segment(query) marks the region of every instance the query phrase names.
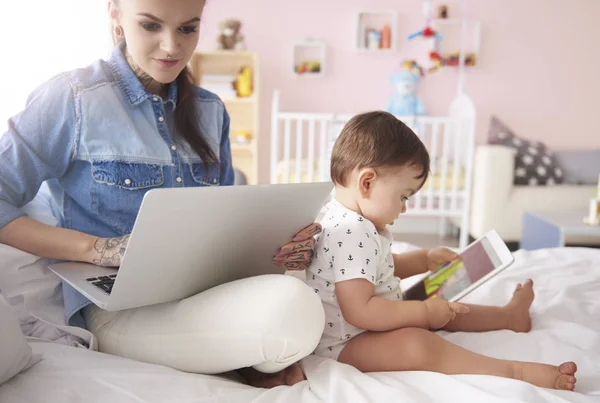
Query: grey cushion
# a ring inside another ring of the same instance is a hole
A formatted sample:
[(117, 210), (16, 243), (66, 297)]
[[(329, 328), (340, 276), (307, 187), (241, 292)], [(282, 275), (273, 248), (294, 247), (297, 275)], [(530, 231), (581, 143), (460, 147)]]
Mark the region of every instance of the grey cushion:
[(563, 170), (565, 183), (579, 185), (593, 185), (598, 184), (600, 172), (600, 149), (596, 150), (576, 151), (568, 151), (556, 152), (555, 155), (558, 163)]
[(516, 150), (514, 180), (514, 185), (548, 185), (559, 184), (563, 182), (563, 172), (556, 160), (554, 153), (547, 148), (544, 143), (526, 140), (515, 135), (513, 131), (501, 121), (497, 117), (493, 116), (490, 124), (488, 140), (490, 144), (497, 144), (506, 146)]

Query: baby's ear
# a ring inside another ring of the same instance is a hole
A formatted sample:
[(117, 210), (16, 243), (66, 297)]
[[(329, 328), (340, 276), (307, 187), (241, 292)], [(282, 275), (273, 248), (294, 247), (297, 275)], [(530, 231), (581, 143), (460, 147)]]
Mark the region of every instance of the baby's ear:
[(377, 178), (377, 172), (372, 168), (365, 168), (358, 171), (357, 181), (358, 189), (362, 197), (367, 197), (371, 194), (372, 187)]

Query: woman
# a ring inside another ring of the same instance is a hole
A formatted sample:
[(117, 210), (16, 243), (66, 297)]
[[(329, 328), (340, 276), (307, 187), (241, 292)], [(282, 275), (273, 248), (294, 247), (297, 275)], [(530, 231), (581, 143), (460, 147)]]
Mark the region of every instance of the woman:
[[(109, 60), (97, 62), (87, 68), (63, 73), (44, 84), (30, 96), (25, 110), (9, 121), (8, 132), (0, 138), (0, 242), (36, 255), (52, 259), (89, 262), (104, 266), (119, 266), (144, 194), (151, 188), (226, 185), (233, 184), (229, 131), (229, 117), (219, 97), (195, 86), (186, 66), (196, 48), (204, 0), (113, 0), (108, 3), (116, 46)], [(295, 383), (303, 378), (297, 361), (312, 352), (321, 335), (323, 314), (320, 301), (306, 285), (290, 276), (269, 276), (244, 280), (224, 285), (181, 301), (117, 312), (102, 311), (67, 284), (62, 285), (68, 324), (85, 327), (95, 335), (101, 351), (148, 362), (166, 365), (189, 372), (217, 373), (244, 367), (240, 372), (255, 386), (271, 386)], [(320, 230), (319, 225), (311, 225), (281, 250), (275, 262), (290, 269), (304, 269), (310, 260), (313, 238)], [(58, 228), (45, 225), (26, 216), (19, 208), (33, 199), (44, 180), (49, 185), (59, 220)]]

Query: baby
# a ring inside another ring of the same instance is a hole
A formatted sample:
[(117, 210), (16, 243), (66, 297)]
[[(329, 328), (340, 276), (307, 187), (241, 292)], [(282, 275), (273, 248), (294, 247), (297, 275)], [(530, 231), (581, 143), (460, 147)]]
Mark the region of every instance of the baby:
[(307, 271), (307, 282), (322, 299), (326, 315), (325, 329), (315, 353), (351, 365), (364, 372), (381, 371), (422, 370), (451, 374), (478, 374), (493, 375), (522, 380), (541, 387), (574, 390), (576, 366), (574, 362), (565, 362), (559, 366), (495, 359), (480, 355), (453, 344), (429, 330), (437, 329), (478, 332), (502, 329), (508, 329), (518, 332), (528, 332), (531, 327), (529, 309), (534, 297), (531, 279), (517, 286), (511, 301), (503, 307), (471, 305), (447, 302), (439, 297), (425, 301), (403, 301), (399, 279), (426, 272), (458, 257), (447, 248), (426, 249), (400, 254), (391, 253), (392, 237), (386, 226), (406, 211), (406, 203), (423, 185), (428, 176), (430, 165), (429, 155), (424, 145), (411, 129), (388, 112), (369, 112), (354, 117), (346, 124), (333, 148), (331, 163), (331, 176), (335, 186), (335, 197), (326, 207), (322, 223), (323, 230), (316, 243), (313, 262)]

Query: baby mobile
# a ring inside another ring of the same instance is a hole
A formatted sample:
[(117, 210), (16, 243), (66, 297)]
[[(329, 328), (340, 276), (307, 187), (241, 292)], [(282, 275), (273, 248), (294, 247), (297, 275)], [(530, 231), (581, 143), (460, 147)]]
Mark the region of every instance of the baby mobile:
[[(475, 65), (475, 53), (470, 54), (465, 57), (460, 51), (449, 54), (445, 57), (441, 55), (439, 45), (443, 38), (441, 34), (434, 29), (432, 24), (434, 9), (433, 0), (426, 0), (423, 4), (423, 12), (425, 19), (425, 27), (409, 35), (406, 39), (411, 40), (419, 38), (429, 40), (432, 44), (429, 54), (430, 66), (425, 70), (414, 60), (402, 61), (400, 70), (392, 74), (390, 79), (394, 92), (388, 103), (387, 111), (397, 116), (420, 115), (425, 115), (426, 111), (422, 101), (416, 94), (418, 84), (421, 78), (437, 71), (443, 66)], [(437, 19), (448, 19), (448, 7), (444, 5), (439, 5)]]

